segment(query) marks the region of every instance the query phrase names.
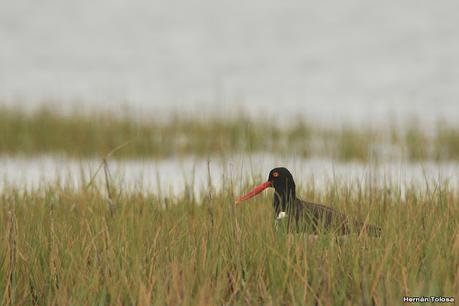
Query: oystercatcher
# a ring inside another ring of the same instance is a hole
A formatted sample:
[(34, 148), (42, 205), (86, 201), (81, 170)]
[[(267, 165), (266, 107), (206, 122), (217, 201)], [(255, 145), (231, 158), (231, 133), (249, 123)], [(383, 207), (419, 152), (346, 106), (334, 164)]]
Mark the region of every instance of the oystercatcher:
[(236, 204), (249, 199), (253, 197), (269, 187), (273, 187), (275, 191), (273, 199), (273, 204), (276, 221), (280, 220), (284, 218), (288, 218), (288, 230), (296, 229), (297, 231), (306, 230), (310, 230), (317, 234), (321, 229), (330, 230), (340, 234), (348, 234), (352, 232), (360, 233), (365, 232), (372, 236), (380, 236), (381, 230), (379, 227), (356, 220), (352, 220), (343, 214), (330, 207), (323, 205), (301, 200), (296, 197), (296, 186), (293, 178), (289, 170), (283, 167), (279, 167), (271, 170), (267, 181), (257, 186), (249, 192), (236, 200)]

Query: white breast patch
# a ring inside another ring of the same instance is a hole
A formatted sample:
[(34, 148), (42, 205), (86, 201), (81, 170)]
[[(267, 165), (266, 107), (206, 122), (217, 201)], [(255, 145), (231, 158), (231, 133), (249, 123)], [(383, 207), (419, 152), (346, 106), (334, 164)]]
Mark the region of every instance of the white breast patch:
[(280, 220), (287, 217), (288, 216), (286, 212), (283, 211), (279, 212), (279, 213), (276, 219), (276, 220)]

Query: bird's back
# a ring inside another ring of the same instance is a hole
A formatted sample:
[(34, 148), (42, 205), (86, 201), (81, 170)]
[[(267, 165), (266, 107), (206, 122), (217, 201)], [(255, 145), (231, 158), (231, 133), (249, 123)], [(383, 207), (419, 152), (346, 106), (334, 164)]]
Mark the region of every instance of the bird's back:
[(297, 198), (295, 201), (295, 219), (296, 223), (308, 227), (312, 227), (313, 232), (317, 232), (322, 229), (335, 231), (341, 234), (348, 234), (352, 232), (359, 232), (364, 231), (373, 236), (380, 236), (381, 230), (379, 227), (362, 222), (357, 220), (353, 220), (340, 212), (328, 206), (316, 203), (301, 200)]

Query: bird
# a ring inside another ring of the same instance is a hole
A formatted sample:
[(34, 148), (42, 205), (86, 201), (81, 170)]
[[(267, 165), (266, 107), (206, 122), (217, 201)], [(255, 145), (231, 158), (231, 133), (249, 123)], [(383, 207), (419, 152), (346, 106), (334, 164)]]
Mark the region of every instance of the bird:
[(270, 171), (267, 181), (255, 187), (250, 191), (236, 199), (235, 205), (248, 200), (270, 187), (274, 188), (273, 205), (276, 222), (287, 217), (288, 223), (288, 229), (292, 231), (311, 231), (315, 234), (319, 233), (323, 230), (328, 231), (332, 231), (338, 234), (344, 235), (352, 233), (365, 233), (371, 236), (379, 237), (381, 234), (381, 228), (358, 220), (354, 220), (348, 217), (344, 214), (326, 205), (310, 202), (299, 199), (296, 195), (296, 186), (292, 175), (288, 169), (284, 167), (277, 167)]

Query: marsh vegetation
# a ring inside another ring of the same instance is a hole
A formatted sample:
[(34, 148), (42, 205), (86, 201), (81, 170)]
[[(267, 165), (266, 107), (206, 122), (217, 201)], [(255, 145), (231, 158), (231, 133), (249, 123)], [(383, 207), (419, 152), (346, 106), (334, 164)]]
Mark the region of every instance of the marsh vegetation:
[(338, 237), (326, 232), (314, 239), (304, 234), (291, 234), (274, 229), (269, 193), (242, 206), (234, 207), (235, 183), (228, 181), (224, 189), (218, 191), (210, 185), (197, 198), (189, 189), (178, 195), (149, 194), (142, 191), (126, 193), (112, 185), (110, 209), (104, 187), (89, 186), (76, 190), (59, 185), (33, 191), (11, 188), (2, 193), (0, 199), (0, 219), (2, 223), (0, 254), (1, 266), (0, 296), (4, 305), (33, 304), (166, 305), (218, 305), (302, 304), (309, 305), (400, 305), (402, 296), (442, 295), (459, 297), (459, 194), (444, 184), (433, 184), (423, 193), (414, 187), (403, 190), (396, 185), (330, 182), (325, 192), (316, 190), (312, 181), (298, 185), (300, 197), (328, 204), (351, 216), (368, 220), (382, 227), (383, 233), (380, 238), (355, 235)]
[(435, 160), (440, 161), (459, 161), (459, 128), (439, 120), (434, 128), (426, 128), (413, 119), (400, 128), (394, 123), (381, 128), (343, 124), (336, 128), (321, 127), (317, 122), (300, 119), (280, 124), (273, 120), (253, 120), (243, 116), (230, 118), (209, 118), (203, 119), (181, 115), (171, 116), (170, 120), (134, 119), (127, 111), (125, 115), (72, 113), (65, 115), (43, 108), (31, 113), (3, 107), (0, 111), (0, 154), (20, 154), (30, 156), (48, 154), (62, 154), (76, 158), (88, 158), (104, 156), (118, 146), (124, 146), (114, 157), (126, 159), (179, 157), (189, 155), (205, 157), (213, 155), (223, 155), (237, 152), (248, 153), (269, 152), (273, 154), (292, 154), (304, 158), (319, 156), (345, 161), (362, 161), (397, 158), (401, 157), (410, 161)]
[[(293, 234), (274, 227), (270, 193), (237, 207), (233, 204), (236, 193), (250, 188), (254, 181), (262, 181), (265, 173), (253, 172), (237, 179), (225, 173), (222, 167), (220, 179), (212, 181), (209, 169), (208, 182), (197, 193), (195, 183), (184, 177), (185, 187), (178, 192), (165, 189), (127, 188), (116, 176), (113, 180), (101, 170), (96, 181), (88, 180), (96, 169), (80, 174), (77, 185), (58, 180), (30, 188), (17, 184), (3, 184), (0, 200), (0, 296), (3, 305), (95, 305), (261, 305), (391, 305), (400, 304), (403, 296), (459, 296), (459, 196), (456, 180), (424, 178), (423, 188), (408, 181), (375, 175), (362, 180), (346, 178), (332, 179), (318, 186), (313, 174), (297, 184), (299, 198), (326, 204), (354, 218), (365, 220), (382, 228), (382, 235), (378, 238), (355, 234), (340, 237), (326, 231), (313, 239), (306, 233)], [(204, 160), (214, 155), (223, 160), (231, 153), (254, 154), (287, 154), (305, 158), (318, 156), (342, 162), (355, 161), (365, 166), (397, 156), (405, 162), (446, 161), (454, 164), (459, 158), (459, 129), (439, 121), (434, 130), (425, 130), (414, 120), (401, 130), (392, 125), (381, 129), (357, 127), (345, 124), (340, 127), (326, 128), (300, 120), (282, 126), (241, 117), (205, 119), (176, 116), (164, 121), (135, 120), (130, 116), (79, 113), (59, 114), (44, 108), (32, 113), (4, 108), (0, 112), (0, 154), (10, 156), (65, 155), (76, 161), (101, 160), (118, 147), (110, 158), (122, 160), (198, 157)]]

